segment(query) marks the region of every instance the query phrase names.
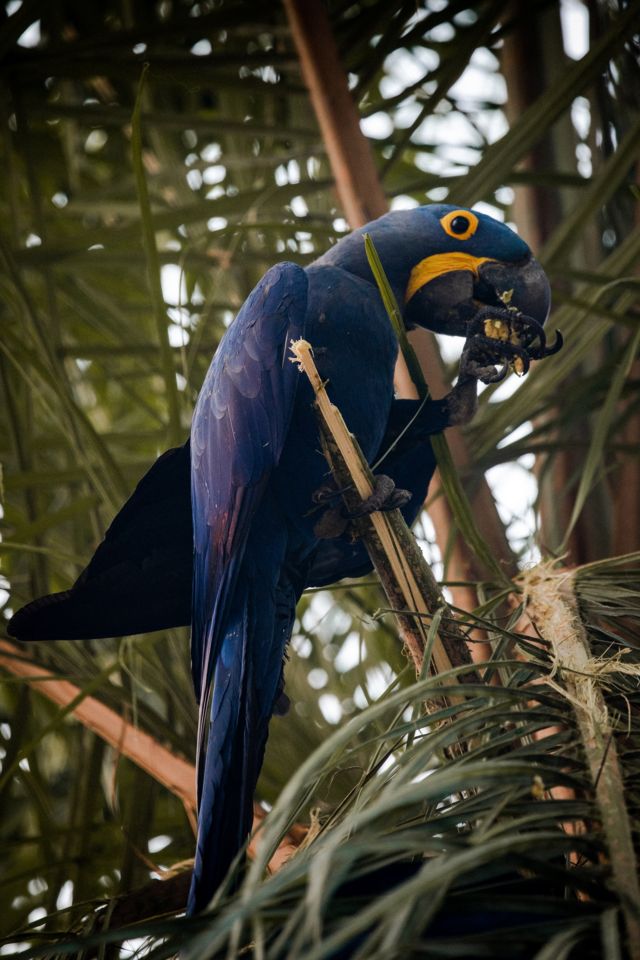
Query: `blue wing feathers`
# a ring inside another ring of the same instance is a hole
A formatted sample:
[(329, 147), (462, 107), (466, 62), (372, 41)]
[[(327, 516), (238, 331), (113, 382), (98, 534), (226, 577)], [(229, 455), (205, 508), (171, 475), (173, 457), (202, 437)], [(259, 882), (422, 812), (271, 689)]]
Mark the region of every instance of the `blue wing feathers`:
[[(284, 263), (270, 270), (248, 298), (215, 354), (195, 410), (192, 431), (192, 497), (194, 544), (192, 666), (200, 707), (198, 750), (199, 832), (189, 907), (191, 913), (206, 905), (251, 827), (254, 789), (266, 742), (268, 722), (279, 687), (286, 637), (279, 626), (276, 605), (282, 570), (286, 548), (285, 524), (277, 522), (272, 504), (264, 502), (269, 479), (281, 456), (291, 419), (300, 374), (287, 359), (289, 340), (303, 335), (307, 308), (307, 278), (302, 268)], [(294, 616), (296, 597), (293, 593), (289, 602)]]
[(271, 269), (250, 295), (222, 341), (211, 364), (197, 404), (192, 427), (192, 503), (194, 527), (194, 562), (192, 660), (195, 689), (202, 696), (202, 686), (211, 680), (203, 671), (204, 662), (212, 663), (217, 652), (208, 648), (217, 642), (200, 619), (203, 614), (207, 620), (216, 612), (217, 631), (221, 621), (218, 593), (232, 589), (247, 532), (266, 481), (280, 455), (291, 417), (298, 373), (285, 357), (289, 340), (302, 334), (306, 311), (307, 277), (302, 269), (292, 264), (281, 264)]

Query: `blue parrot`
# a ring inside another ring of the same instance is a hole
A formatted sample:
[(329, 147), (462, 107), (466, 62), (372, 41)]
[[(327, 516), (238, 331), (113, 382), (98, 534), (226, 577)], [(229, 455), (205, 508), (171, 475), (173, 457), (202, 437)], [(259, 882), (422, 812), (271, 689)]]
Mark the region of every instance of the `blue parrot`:
[[(400, 508), (411, 524), (423, 504), (435, 464), (429, 436), (470, 418), (475, 409), (478, 380), (496, 381), (510, 360), (546, 356), (560, 346), (547, 347), (543, 329), (551, 305), (548, 281), (526, 244), (512, 230), (483, 213), (437, 203), (388, 214), (345, 237), (307, 268), (284, 262), (269, 270), (247, 299), (214, 355), (194, 411), (190, 442), (159, 457), (113, 522), (90, 563), (70, 590), (33, 601), (13, 616), (8, 633), (20, 640), (113, 636), (192, 622), (191, 651), (194, 686), (200, 709), (198, 739), (198, 837), (188, 913), (204, 910), (251, 831), (254, 792), (263, 759), (270, 717), (285, 705), (283, 663), (299, 597), (305, 588), (367, 573), (371, 568), (364, 547), (345, 535), (323, 540), (321, 491), (327, 488), (327, 464), (320, 450), (311, 388), (289, 357), (290, 342), (302, 336), (311, 343), (321, 377), (370, 464), (391, 448), (382, 465), (386, 477), (363, 510)], [(368, 264), (362, 233), (372, 238), (409, 329), (417, 325), (466, 338), (457, 385), (445, 398), (426, 402), (393, 399), (393, 376), (398, 346)], [(520, 332), (516, 344), (485, 337), (484, 318), (504, 317)]]

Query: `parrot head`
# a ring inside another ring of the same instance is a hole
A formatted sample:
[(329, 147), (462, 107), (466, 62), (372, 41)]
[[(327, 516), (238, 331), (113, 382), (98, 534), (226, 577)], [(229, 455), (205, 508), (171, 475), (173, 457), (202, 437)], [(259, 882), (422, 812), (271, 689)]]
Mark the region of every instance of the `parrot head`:
[(550, 287), (544, 271), (524, 241), (507, 226), (482, 213), (447, 205), (434, 205), (423, 209), (431, 221), (430, 232), (437, 240), (432, 251), (411, 266), (403, 296), (406, 327), (422, 326), (440, 333), (467, 336), (472, 321), (481, 307), (505, 308), (530, 317), (542, 326), (548, 318), (550, 307)]
[(333, 263), (370, 280), (372, 276), (364, 251), (363, 234), (370, 234), (400, 306), (408, 329), (420, 326), (442, 334), (468, 336), (479, 309), (495, 307), (532, 318), (539, 330), (548, 318), (550, 307), (550, 289), (546, 275), (525, 242), (506, 225), (481, 212), (445, 204), (432, 204), (408, 210), (394, 211), (361, 228), (342, 240), (318, 261)]

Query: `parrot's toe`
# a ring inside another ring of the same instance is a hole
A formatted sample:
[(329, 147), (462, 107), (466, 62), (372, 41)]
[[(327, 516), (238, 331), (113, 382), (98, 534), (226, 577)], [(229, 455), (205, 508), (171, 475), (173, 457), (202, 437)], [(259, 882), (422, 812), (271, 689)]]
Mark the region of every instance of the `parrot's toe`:
[(353, 519), (371, 514), (377, 511), (387, 512), (402, 507), (410, 500), (412, 495), (410, 491), (396, 487), (394, 482), (389, 476), (382, 474), (374, 477), (374, 491), (360, 506), (346, 513), (347, 519)]

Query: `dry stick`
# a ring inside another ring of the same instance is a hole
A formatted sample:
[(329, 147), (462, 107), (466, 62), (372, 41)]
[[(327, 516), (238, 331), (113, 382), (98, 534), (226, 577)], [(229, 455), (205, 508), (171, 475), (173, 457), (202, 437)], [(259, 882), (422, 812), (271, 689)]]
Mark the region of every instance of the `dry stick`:
[[(418, 675), (422, 672), (428, 631), (424, 620), (439, 611), (445, 611), (439, 629), (435, 634), (431, 655), (436, 674), (471, 663), (463, 632), (455, 621), (438, 584), (425, 561), (399, 510), (376, 512), (361, 520), (362, 537), (396, 617), (402, 638), (411, 655)], [(311, 344), (304, 340), (298, 340), (291, 345), (294, 360), (309, 379), (316, 396), (316, 403), (321, 419), (321, 429), (329, 462), (339, 488), (347, 492), (343, 495), (348, 509), (356, 508), (373, 493), (373, 475), (355, 439), (350, 433), (338, 409), (332, 404), (313, 360)], [(455, 676), (450, 679), (455, 683), (461, 679)]]
[[(72, 706), (70, 712), (77, 720), (124, 756), (139, 766), (181, 800), (184, 805), (190, 823), (195, 827), (196, 792), (195, 787), (195, 767), (189, 761), (177, 756), (147, 733), (139, 729), (94, 697), (84, 696), (81, 689), (34, 662), (25, 659), (23, 651), (14, 644), (0, 639), (0, 665), (10, 673), (23, 679), (36, 691), (63, 708)], [(306, 833), (306, 828), (295, 824), (268, 864), (271, 871), (276, 871), (297, 847)], [(266, 814), (257, 802), (254, 806), (253, 830), (257, 830)], [(248, 851), (250, 857), (255, 856), (260, 834), (251, 840)]]
[(590, 772), (608, 852), (613, 882), (621, 904), (627, 932), (630, 960), (640, 960), (640, 882), (628, 812), (624, 797), (624, 785), (616, 747), (604, 697), (598, 681), (598, 670), (594, 666), (586, 631), (580, 617), (575, 590), (575, 571), (554, 570), (546, 563), (520, 576), (527, 600), (527, 611), (539, 633), (551, 644), (555, 662), (555, 672), (560, 674), (563, 686), (554, 684), (554, 688), (567, 697), (573, 706)]

